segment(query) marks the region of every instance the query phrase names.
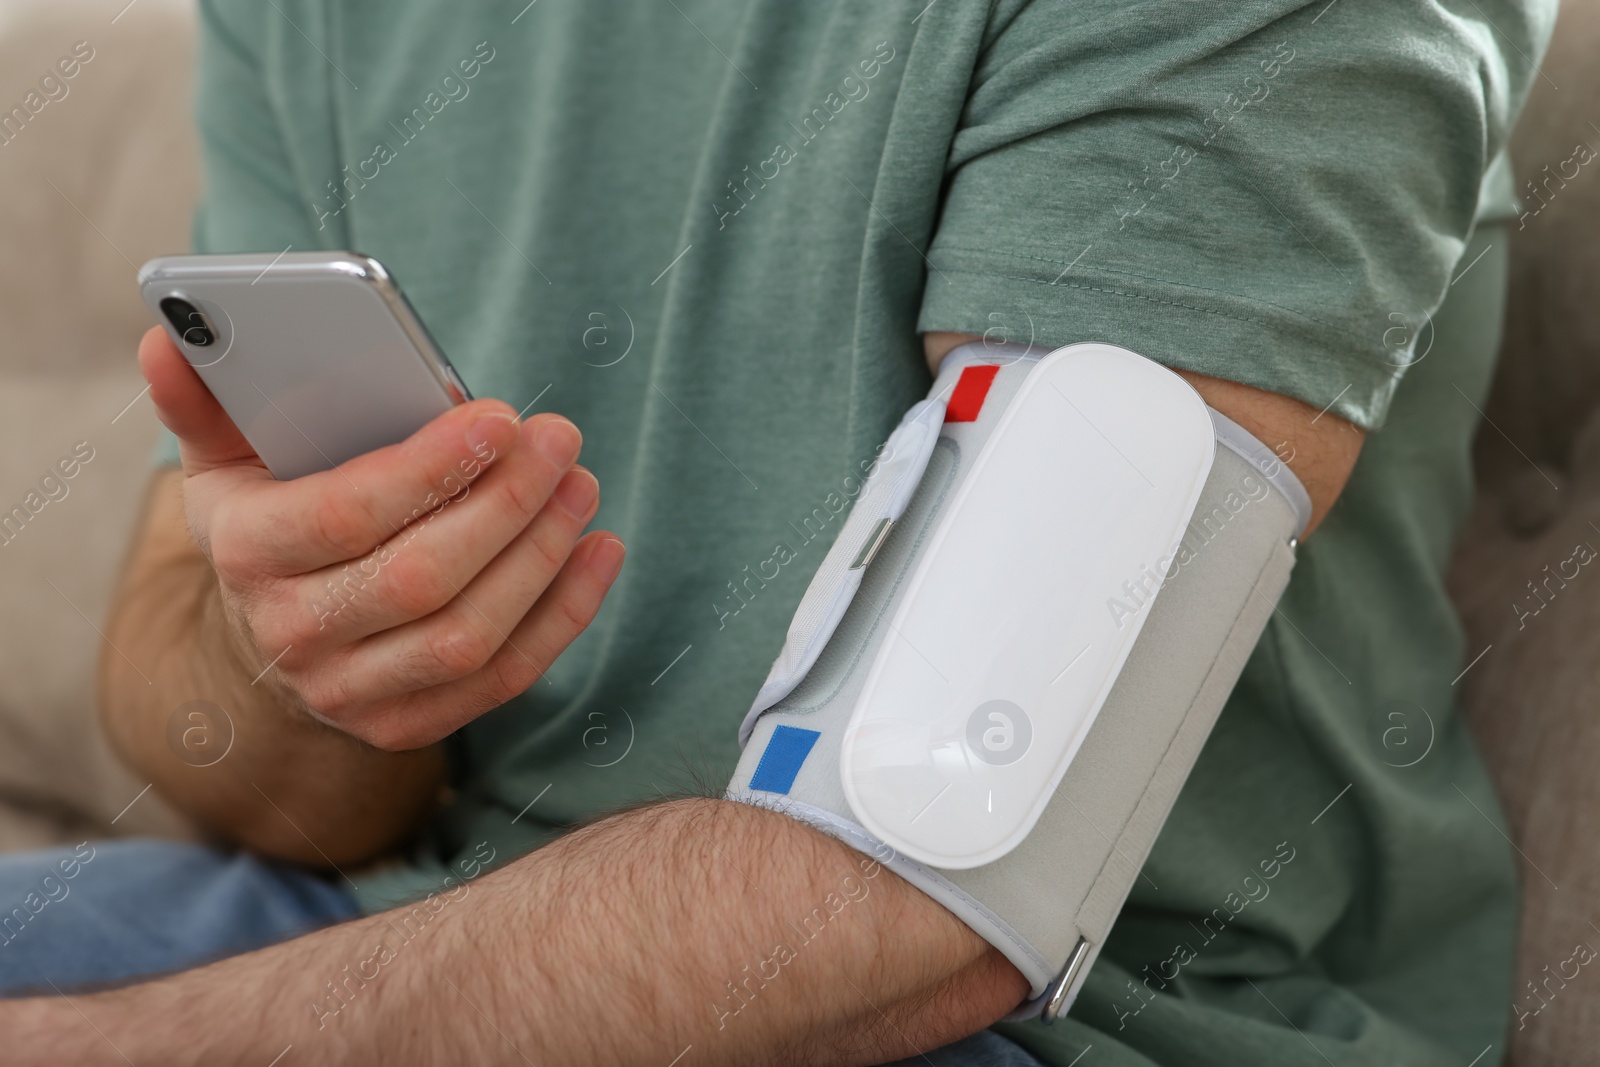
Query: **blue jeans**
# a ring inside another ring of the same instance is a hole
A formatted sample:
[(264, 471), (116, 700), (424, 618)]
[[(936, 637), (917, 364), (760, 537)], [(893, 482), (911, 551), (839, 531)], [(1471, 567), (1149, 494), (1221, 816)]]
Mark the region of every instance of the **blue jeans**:
[(358, 915), (354, 901), (339, 887), (301, 870), (265, 863), (251, 856), (167, 841), (125, 840), (61, 849), (0, 855), (0, 995), (67, 990), (179, 970), (281, 941)]
[[(339, 885), (304, 870), (264, 862), (248, 855), (165, 841), (127, 840), (60, 849), (0, 855), (0, 997), (113, 983), (184, 969), (288, 939), (359, 915), (356, 903)], [(900, 1062), (907, 1067), (1041, 1067), (1039, 1061), (1005, 1038), (985, 1030), (954, 1044)]]

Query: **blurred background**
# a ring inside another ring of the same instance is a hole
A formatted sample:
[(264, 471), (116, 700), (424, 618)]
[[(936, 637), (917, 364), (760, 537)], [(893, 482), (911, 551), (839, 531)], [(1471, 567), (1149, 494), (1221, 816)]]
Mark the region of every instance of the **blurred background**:
[[(140, 506), (159, 427), (133, 357), (138, 339), (150, 323), (134, 285), (137, 267), (151, 256), (187, 250), (190, 214), (200, 186), (189, 96), (193, 45), (193, 0), (71, 0), (0, 0), (0, 520), (20, 506), (29, 520), (0, 526), (0, 839), (1, 851), (97, 836), (188, 833), (152, 792), (121, 813), (145, 785), (122, 770), (99, 731), (95, 709), (95, 660), (115, 578)], [(74, 447), (93, 458), (52, 494), (39, 484)]]
[[(136, 268), (152, 256), (188, 251), (190, 215), (199, 187), (190, 98), (193, 0), (0, 0), (0, 680), (0, 852), (126, 834), (192, 838), (195, 832), (117, 763), (98, 727), (94, 673), (104, 615), (148, 478), (158, 426), (133, 358), (139, 336), (151, 323), (136, 294)], [(1529, 212), (1511, 231), (1511, 299), (1497, 382), (1477, 444), (1479, 502), (1455, 555), (1451, 585), (1476, 655), (1456, 688), (1502, 792), (1510, 834), (1522, 856), (1525, 914), (1518, 986), (1507, 999), (1529, 995), (1581, 942), (1600, 949), (1600, 840), (1600, 584), (1576, 583), (1541, 611), (1537, 632), (1520, 629), (1516, 603), (1528, 603), (1528, 583), (1588, 541), (1600, 549), (1600, 160), (1571, 172), (1575, 160), (1600, 148), (1600, 0), (1568, 0), (1512, 147), (1519, 191)], [(1600, 1026), (1600, 976), (1584, 973), (1513, 1034), (1511, 1062), (1523, 1067), (1591, 1061)], [(74, 478), (61, 479), (56, 464), (68, 456), (79, 460)]]

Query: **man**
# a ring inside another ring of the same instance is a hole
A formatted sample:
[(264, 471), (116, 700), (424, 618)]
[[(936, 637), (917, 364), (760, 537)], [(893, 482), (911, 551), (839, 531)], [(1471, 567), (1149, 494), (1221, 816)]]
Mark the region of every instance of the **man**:
[[(247, 855), (134, 843), (81, 863), (77, 903), (6, 945), (12, 985), (59, 990), (0, 1010), (20, 1062), (743, 1063), (1467, 1063), (1503, 1040), (1514, 921), (1512, 871), (1484, 773), (1448, 705), (1462, 650), (1438, 574), (1470, 492), (1465, 452), (1494, 351), (1510, 181), (1500, 153), (1550, 26), (1549, 5), (1264, 5), (1220, 11), (1161, 3), (545, 3), (468, 13), (441, 4), (205, 3), (200, 112), (208, 178), (195, 241), (202, 251), (359, 248), (386, 263), (479, 397), (401, 445), (292, 483), (273, 483), (169, 343), (153, 332), (139, 354), (182, 468), (158, 473), (111, 628), (102, 677), (107, 729), (164, 794)], [(970, 336), (1053, 345), (1105, 339), (1167, 364), (1287, 461), (1325, 517), (1069, 1019), (983, 1031), (1022, 1001), (1028, 986), (999, 953), (928, 897), (837, 842), (779, 814), (683, 793), (719, 791), (735, 761), (735, 729), (848, 502), (846, 490), (948, 349)], [(166, 744), (173, 709), (198, 699), (220, 706), (236, 734), (226, 758), (195, 768)], [(850, 877), (860, 897), (776, 976), (747, 977), (783, 929)], [(1428, 752), (1413, 764), (1384, 748), (1394, 706), (1431, 708)], [(275, 940), (278, 945), (95, 996), (69, 987), (191, 966)], [(484, 466), (469, 490), (405, 523), (462, 461)], [(403, 538), (374, 577), (349, 584), (351, 569)], [(30, 856), (5, 868), (23, 886), (57, 856)], [(1271, 869), (1270, 896), (1241, 879)]]

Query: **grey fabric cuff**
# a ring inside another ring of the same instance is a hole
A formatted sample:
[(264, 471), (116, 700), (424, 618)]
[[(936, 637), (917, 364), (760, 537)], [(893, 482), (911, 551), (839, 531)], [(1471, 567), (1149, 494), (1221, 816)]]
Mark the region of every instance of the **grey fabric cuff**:
[[(1045, 349), (971, 344), (957, 349), (942, 367), (931, 394), (948, 396), (963, 368), (977, 362), (999, 365), (977, 420), (945, 423), (916, 493), (866, 570), (859, 590), (815, 664), (791, 693), (759, 715), (727, 792), (727, 798), (784, 812), (867, 853), (937, 900), (1000, 950), (1029, 980), (1031, 998), (1012, 1018), (1063, 1015), (1104, 941), (1229, 693), (1273, 612), (1293, 565), (1296, 540), (1310, 514), (1309, 500), (1298, 481), (1270, 450), (1231, 421), (1213, 412), (1219, 448), (1175, 562), (1101, 711), (1043, 814), (1022, 844), (991, 864), (964, 870), (937, 869), (898, 854), (864, 830), (851, 811), (840, 777), (840, 740), (918, 553), (1006, 404)], [(781, 748), (793, 768), (776, 774), (768, 752)], [(811, 741), (795, 763), (793, 740), (804, 735)]]

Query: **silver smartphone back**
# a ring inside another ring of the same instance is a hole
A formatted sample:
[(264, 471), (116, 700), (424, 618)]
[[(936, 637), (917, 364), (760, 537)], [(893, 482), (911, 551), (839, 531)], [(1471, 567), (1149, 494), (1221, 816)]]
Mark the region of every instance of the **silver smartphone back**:
[(363, 453), (401, 441), (426, 423), (471, 396), (386, 271), (375, 259), (348, 251), (303, 253), (176, 256), (151, 260), (138, 274), (142, 299), (275, 477), (284, 480), (333, 467)]

